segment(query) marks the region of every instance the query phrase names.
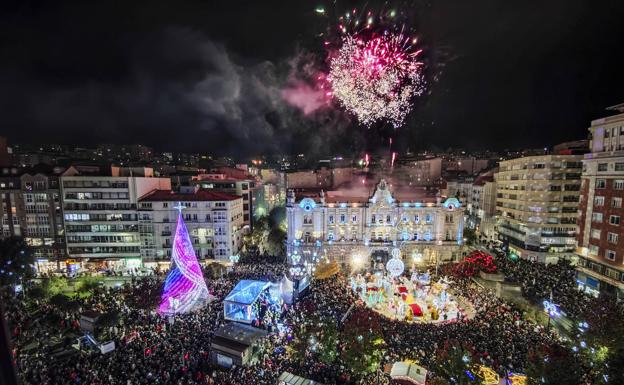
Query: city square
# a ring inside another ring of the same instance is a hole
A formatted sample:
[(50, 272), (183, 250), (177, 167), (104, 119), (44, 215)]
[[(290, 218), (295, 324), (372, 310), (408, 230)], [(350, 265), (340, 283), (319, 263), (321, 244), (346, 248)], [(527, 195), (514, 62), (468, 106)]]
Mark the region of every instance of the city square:
[(0, 385), (596, 385), (624, 384), (624, 206), (624, 77), (621, 70), (624, 4), (586, 2), (507, 3), (446, 1), (190, 2), (58, 2), (7, 3), (0, 10), (0, 27), (10, 38), (0, 43), (3, 51), (0, 129)]

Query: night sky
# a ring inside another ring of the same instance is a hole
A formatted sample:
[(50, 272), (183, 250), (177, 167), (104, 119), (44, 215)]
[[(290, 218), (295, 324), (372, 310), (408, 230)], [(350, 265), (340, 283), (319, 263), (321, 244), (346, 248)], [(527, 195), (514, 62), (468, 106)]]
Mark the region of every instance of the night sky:
[(341, 11), (363, 6), (364, 2), (283, 0), (279, 1), (57, 1), (13, 1), (0, 4), (0, 134), (8, 137), (10, 143), (59, 143), (93, 145), (100, 143), (143, 143), (161, 150), (188, 151), (242, 156), (270, 152), (344, 153), (381, 146), (385, 137), (394, 136), (396, 150), (443, 149), (453, 146), (469, 149), (492, 149), (540, 147), (586, 137), (590, 120), (605, 115), (604, 108), (624, 101), (624, 1), (587, 1), (565, 0), (530, 1), (474, 0), (405, 1), (380, 4), (368, 1), (368, 8), (393, 7), (403, 9), (419, 32), (428, 62), (428, 94), (415, 101), (416, 106), (405, 126), (394, 132), (381, 126), (367, 131), (337, 108), (306, 116), (282, 100), (281, 92), (304, 62), (320, 52), (318, 35), (331, 21), (314, 13), (315, 6), (322, 5), (329, 11)]

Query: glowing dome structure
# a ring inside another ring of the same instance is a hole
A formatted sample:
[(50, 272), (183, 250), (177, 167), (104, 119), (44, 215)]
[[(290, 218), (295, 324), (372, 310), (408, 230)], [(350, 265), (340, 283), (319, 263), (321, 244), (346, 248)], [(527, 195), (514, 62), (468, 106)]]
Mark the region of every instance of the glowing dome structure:
[(179, 211), (176, 230), (172, 248), (172, 253), (171, 268), (167, 276), (165, 281), (160, 305), (158, 310), (160, 314), (177, 314), (186, 313), (204, 304), (209, 298), (208, 290), (185, 224), (183, 220), (181, 211), (184, 207), (181, 204), (176, 207)]

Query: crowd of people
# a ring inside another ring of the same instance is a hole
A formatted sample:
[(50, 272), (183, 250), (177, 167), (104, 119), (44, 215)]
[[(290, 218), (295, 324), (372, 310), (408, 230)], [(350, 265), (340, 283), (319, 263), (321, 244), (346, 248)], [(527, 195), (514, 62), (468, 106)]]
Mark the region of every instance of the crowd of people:
[[(279, 375), (286, 371), (327, 384), (388, 382), (388, 375), (355, 373), (339, 359), (328, 365), (312, 357), (302, 362), (296, 362), (289, 358), (287, 347), (293, 336), (288, 333), (273, 332), (262, 342), (260, 362), (256, 366), (221, 369), (211, 364), (209, 357), (210, 344), (215, 330), (224, 324), (222, 301), (241, 278), (277, 281), (289, 270), (283, 262), (268, 263), (258, 258), (238, 263), (232, 271), (207, 281), (208, 289), (215, 300), (199, 311), (169, 319), (144, 306), (135, 297), (148, 298), (160, 289), (162, 276), (142, 278), (124, 288), (97, 289), (91, 297), (79, 299), (80, 307), (74, 312), (64, 312), (42, 300), (27, 300), (22, 297), (8, 297), (6, 303), (9, 323), (13, 332), (15, 364), (24, 384), (50, 385), (57, 384), (98, 384), (127, 385), (150, 384), (205, 384), (260, 385), (276, 384)], [(459, 280), (453, 284), (455, 294), (471, 302), (476, 311), (476, 317), (442, 324), (410, 324), (389, 319), (367, 309), (350, 289), (345, 277), (340, 274), (325, 280), (313, 280), (308, 294), (294, 305), (284, 309), (283, 322), (291, 327), (313, 319), (331, 319), (340, 328), (344, 319), (358, 312), (370, 312), (382, 326), (385, 354), (382, 364), (409, 359), (417, 360), (425, 367), (435, 368), (436, 350), (450, 339), (465, 341), (478, 353), (477, 360), (501, 373), (525, 370), (529, 346), (556, 343), (557, 336), (543, 327), (522, 319), (520, 312), (498, 299), (489, 291), (467, 280)], [(115, 351), (105, 354), (94, 351), (84, 351), (62, 361), (49, 359), (44, 344), (60, 329), (34, 321), (45, 319), (46, 314), (55, 313), (65, 329), (78, 329), (79, 315), (86, 310), (94, 310), (102, 313), (115, 312), (120, 314), (120, 322), (109, 330), (116, 343)], [(24, 346), (37, 340), (38, 348), (25, 353)]]
[(574, 267), (566, 259), (554, 264), (539, 263), (519, 258), (514, 260), (504, 257), (496, 258), (496, 265), (508, 281), (520, 284), (524, 296), (529, 299), (538, 302), (548, 299), (556, 303), (570, 316), (575, 318), (586, 312), (590, 304), (591, 298), (578, 290), (575, 276), (576, 272)]

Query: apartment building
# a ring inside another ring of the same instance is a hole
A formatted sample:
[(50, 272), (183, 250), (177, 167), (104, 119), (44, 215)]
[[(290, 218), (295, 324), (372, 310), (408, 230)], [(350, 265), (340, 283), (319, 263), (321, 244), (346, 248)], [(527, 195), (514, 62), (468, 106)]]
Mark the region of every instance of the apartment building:
[(471, 206), (470, 210), (474, 212), (479, 219), (483, 219), (493, 217), (496, 213), (496, 185), (493, 174), (491, 175), (484, 175), (477, 178), (473, 184), (471, 199)]
[(253, 228), (253, 219), (256, 214), (255, 209), (257, 201), (264, 201), (263, 195), (264, 191), (259, 183), (258, 185), (254, 179), (232, 179), (223, 174), (207, 174), (195, 176), (191, 182), (191, 186), (198, 186), (200, 189), (228, 194), (232, 195), (241, 196), (243, 200), (243, 218), (245, 226), (250, 230)]
[(0, 189), (2, 224), (2, 238), (6, 238), (14, 236), (22, 236), (22, 230), (17, 211), (18, 207), (18, 197), (20, 196), (21, 188), (21, 182), (17, 168), (4, 168), (1, 170), (0, 181)]
[(22, 230), (22, 235), (26, 243), (31, 247), (39, 269), (46, 270), (62, 268), (61, 261), (65, 256), (65, 241), (61, 206), (59, 178), (58, 173), (53, 172), (48, 175), (40, 173), (25, 173), (20, 176), (20, 191), (17, 202), (17, 211)]
[(161, 262), (168, 263), (171, 256), (171, 247), (175, 233), (176, 220), (178, 215), (178, 206), (184, 207), (182, 214), (198, 259), (215, 259), (227, 261), (230, 256), (238, 254), (242, 246), (244, 221), (242, 197), (214, 191), (187, 188), (178, 193), (168, 190), (155, 190), (139, 199), (139, 227), (141, 246), (141, 256), (145, 266), (154, 266)]
[(171, 189), (170, 179), (153, 177), (150, 169), (142, 176), (102, 176), (101, 170), (81, 170), (71, 167), (61, 177), (61, 198), (68, 256), (84, 268), (100, 268), (121, 269), (141, 266), (140, 238), (137, 206), (139, 198), (154, 190)]
[(491, 240), (496, 238), (495, 229), (496, 199), (496, 185), (494, 178), (493, 172), (489, 172), (481, 175), (475, 179), (472, 185), (472, 190), (470, 194), (470, 199), (467, 203), (467, 226), (478, 231), (479, 235), (485, 237), (485, 239)]
[(582, 165), (582, 155), (544, 155), (524, 157), (500, 162), (499, 170), (495, 175), (497, 196), (496, 206), (498, 238), (508, 246), (510, 251), (523, 258), (550, 263), (555, 262), (560, 258), (575, 259), (577, 227)]
[(442, 158), (431, 158), (403, 157), (398, 159), (393, 174), (394, 178), (400, 183), (404, 185), (417, 186), (424, 186), (433, 185), (439, 183), (442, 173)]
[(14, 236), (23, 237), (25, 241), (30, 247), (35, 258), (37, 267), (56, 270), (61, 267), (60, 263), (65, 254), (63, 222), (61, 212), (58, 171), (44, 167), (39, 167), (35, 169), (3, 169), (0, 179), (0, 195), (2, 202), (2, 231), (0, 238), (5, 238)]
[(590, 147), (592, 152), (584, 156), (583, 166), (578, 241), (579, 260), (577, 278), (580, 288), (595, 295), (602, 293), (624, 298), (624, 234), (621, 222), (624, 218), (623, 200), (624, 196), (624, 104), (608, 108), (620, 113), (592, 121), (589, 129), (592, 138)]

